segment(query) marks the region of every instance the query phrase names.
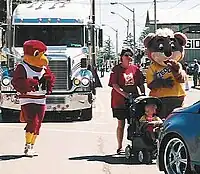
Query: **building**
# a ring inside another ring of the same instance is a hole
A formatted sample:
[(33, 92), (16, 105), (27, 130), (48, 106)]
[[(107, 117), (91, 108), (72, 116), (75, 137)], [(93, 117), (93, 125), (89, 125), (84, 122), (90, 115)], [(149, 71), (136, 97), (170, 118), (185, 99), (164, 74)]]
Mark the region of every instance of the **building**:
[[(157, 19), (157, 28), (170, 28), (175, 32), (180, 32), (184, 33), (188, 37), (188, 41), (185, 48), (185, 54), (184, 61), (190, 62), (194, 60), (195, 58), (199, 60), (200, 60), (200, 17), (199, 12), (200, 8), (196, 8), (191, 10), (182, 9), (178, 8), (175, 8), (171, 9), (157, 9), (156, 17)], [(154, 12), (153, 10), (151, 11), (147, 11), (146, 22), (146, 27), (149, 27), (150, 31), (150, 32), (154, 32)]]

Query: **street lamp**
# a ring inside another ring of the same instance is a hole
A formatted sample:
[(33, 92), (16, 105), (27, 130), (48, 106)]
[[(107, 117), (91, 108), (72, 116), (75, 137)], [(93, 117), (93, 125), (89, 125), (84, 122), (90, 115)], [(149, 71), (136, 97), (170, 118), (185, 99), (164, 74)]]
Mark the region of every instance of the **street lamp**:
[(117, 15), (127, 22), (127, 40), (128, 40), (129, 26), (129, 20), (128, 20), (119, 14), (120, 13), (111, 12), (111, 14), (113, 14)]
[(106, 26), (110, 28), (114, 31), (116, 32), (116, 57), (118, 60), (118, 30), (113, 28), (113, 27), (110, 26), (106, 24), (102, 24), (102, 26)]
[(136, 44), (135, 41), (135, 9), (133, 9), (135, 8), (131, 9), (122, 3), (118, 2), (112, 2), (109, 4), (114, 5), (118, 4), (121, 5), (127, 9), (132, 12), (133, 16), (133, 37), (134, 51), (135, 49)]

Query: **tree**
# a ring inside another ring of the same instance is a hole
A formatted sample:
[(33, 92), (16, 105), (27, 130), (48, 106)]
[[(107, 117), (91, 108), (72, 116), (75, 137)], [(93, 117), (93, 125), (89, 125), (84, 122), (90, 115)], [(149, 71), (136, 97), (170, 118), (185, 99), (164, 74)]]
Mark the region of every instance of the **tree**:
[[(6, 6), (7, 0), (0, 0), (0, 23), (3, 22), (1, 23), (6, 23), (6, 16), (7, 10)], [(26, 2), (27, 3), (32, 1), (20, 0), (13, 0), (12, 3), (12, 9), (14, 10), (17, 6), (18, 4)]]
[(111, 41), (110, 36), (108, 40), (105, 40), (103, 50), (103, 54), (104, 60), (114, 60), (115, 58), (115, 54), (113, 50), (113, 48), (114, 50), (113, 45)]
[(141, 33), (140, 37), (139, 38), (139, 42), (143, 43), (144, 38), (150, 33), (150, 29), (151, 28), (147, 27), (146, 28), (145, 27)]
[(125, 39), (123, 43), (125, 47), (126, 46), (129, 47), (133, 49), (134, 47), (134, 39), (132, 34), (130, 33), (129, 32), (128, 38)]
[(115, 52), (112, 50), (114, 49), (110, 37), (109, 38), (109, 39), (104, 41), (104, 47), (100, 50), (99, 51), (97, 55), (97, 58), (98, 66), (101, 67), (103, 63), (104, 65), (107, 64), (109, 62), (110, 65), (111, 62), (110, 61), (114, 61), (116, 57), (115, 56)]

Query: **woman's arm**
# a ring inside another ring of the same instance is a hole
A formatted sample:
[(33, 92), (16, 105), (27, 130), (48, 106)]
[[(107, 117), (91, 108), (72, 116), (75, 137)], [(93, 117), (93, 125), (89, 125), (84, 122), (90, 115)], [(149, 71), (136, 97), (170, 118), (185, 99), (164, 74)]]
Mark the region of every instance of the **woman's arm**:
[(124, 92), (122, 88), (120, 88), (118, 84), (112, 84), (113, 89), (121, 95), (125, 97), (126, 99), (128, 97), (128, 93)]
[(141, 92), (141, 95), (145, 95), (145, 88), (144, 84), (142, 85), (140, 85), (138, 86)]
[(145, 78), (142, 72), (141, 70), (140, 72), (139, 68), (136, 74), (138, 77), (137, 76), (138, 80), (138, 86), (140, 90), (141, 94), (141, 95), (145, 95), (145, 88), (144, 84), (145, 82)]

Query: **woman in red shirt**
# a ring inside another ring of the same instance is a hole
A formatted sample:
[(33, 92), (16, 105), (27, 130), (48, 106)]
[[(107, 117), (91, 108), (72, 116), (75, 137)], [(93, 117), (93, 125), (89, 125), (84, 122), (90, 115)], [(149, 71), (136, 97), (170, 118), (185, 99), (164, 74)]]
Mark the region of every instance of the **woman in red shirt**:
[(139, 68), (135, 65), (132, 64), (132, 60), (133, 54), (132, 50), (128, 48), (125, 49), (122, 49), (120, 57), (121, 61), (122, 62), (114, 67), (113, 67), (112, 71), (110, 75), (109, 86), (112, 87), (111, 98), (111, 106), (113, 113), (113, 117), (118, 119), (117, 133), (117, 137), (118, 145), (117, 152), (118, 154), (122, 152), (122, 144), (124, 132), (125, 122), (126, 117), (129, 115), (128, 110), (125, 105), (125, 98), (127, 98), (129, 93), (131, 93), (135, 96), (139, 96), (138, 86), (140, 88), (140, 92), (144, 95), (145, 94), (144, 81), (144, 77), (142, 73)]

